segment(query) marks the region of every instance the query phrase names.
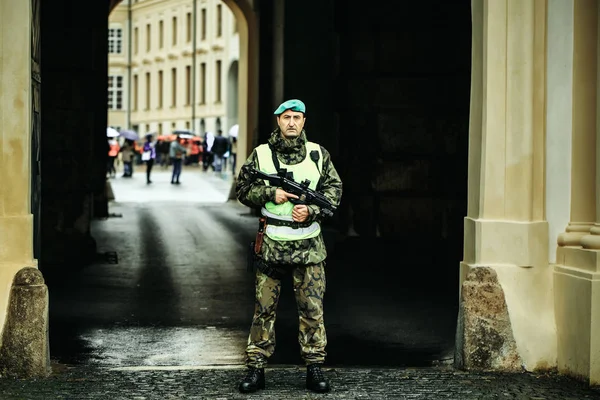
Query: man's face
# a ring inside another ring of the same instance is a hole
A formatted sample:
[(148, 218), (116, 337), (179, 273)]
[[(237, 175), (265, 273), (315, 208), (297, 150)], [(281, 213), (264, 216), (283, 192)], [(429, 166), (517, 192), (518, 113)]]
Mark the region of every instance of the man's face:
[(290, 110), (287, 110), (281, 114), (277, 117), (277, 121), (283, 136), (290, 139), (299, 136), (303, 128), (305, 122), (305, 118), (303, 113)]

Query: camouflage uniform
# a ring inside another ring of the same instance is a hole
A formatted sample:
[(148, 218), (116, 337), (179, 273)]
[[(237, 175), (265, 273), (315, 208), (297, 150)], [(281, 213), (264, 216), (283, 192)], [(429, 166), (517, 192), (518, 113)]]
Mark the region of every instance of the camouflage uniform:
[[(264, 236), (260, 257), (268, 264), (291, 273), (300, 322), (298, 338), (302, 357), (306, 364), (323, 363), (326, 355), (325, 349), (327, 342), (323, 316), (323, 300), (326, 286), (325, 271), (326, 248), (321, 234), (313, 238), (289, 241), (276, 241)], [(255, 309), (246, 352), (246, 365), (257, 368), (263, 368), (274, 351), (276, 310), (281, 290), (281, 280), (256, 271), (256, 284)], [(258, 168), (258, 158), (255, 149), (241, 168), (236, 187), (237, 198), (244, 204), (253, 208), (261, 207), (275, 198), (276, 187), (266, 186), (262, 180), (253, 181), (250, 177), (249, 170), (253, 167)], [(307, 155), (305, 144), (307, 140), (305, 130), (295, 139), (284, 139), (278, 127), (271, 135), (269, 142), (275, 150), (279, 161), (288, 165), (293, 165), (302, 161)], [(329, 153), (322, 146), (323, 166), (320, 183), (316, 190), (322, 193), (337, 207), (341, 199), (342, 189), (342, 182), (334, 167)], [(319, 206), (309, 205), (309, 215), (307, 222), (319, 221), (322, 217)]]

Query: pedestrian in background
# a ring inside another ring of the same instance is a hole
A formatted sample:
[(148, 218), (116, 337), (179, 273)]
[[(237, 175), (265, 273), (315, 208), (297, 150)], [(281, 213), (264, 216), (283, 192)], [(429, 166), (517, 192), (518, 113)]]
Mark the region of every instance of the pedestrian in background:
[(278, 126), (265, 144), (257, 146), (241, 168), (236, 185), (237, 199), (250, 208), (260, 208), (262, 216), (260, 222), (265, 231), (259, 230), (253, 251), (253, 264), (256, 268), (255, 289), (255, 306), (245, 354), (248, 371), (237, 387), (241, 393), (249, 393), (265, 387), (265, 376), (264, 369), (275, 348), (275, 331), (276, 311), (282, 286), (282, 279), (291, 276), (299, 319), (298, 341), (300, 346), (300, 354), (307, 368), (306, 386), (309, 390), (320, 393), (329, 391), (330, 387), (320, 367), (325, 362), (327, 340), (324, 322), (323, 301), (326, 287), (325, 270), (325, 261), (327, 254), (320, 226), (323, 215), (319, 206), (292, 203), (298, 197), (260, 179), (254, 181), (250, 172), (254, 168), (273, 175), (283, 168), (293, 175), (293, 181), (302, 182), (306, 179), (310, 180), (310, 188), (321, 193), (334, 205), (339, 205), (342, 193), (342, 182), (332, 162), (329, 152), (319, 144), (307, 141), (305, 127), (305, 104), (299, 100), (287, 100), (274, 111)]
[(181, 135), (177, 134), (175, 139), (170, 143), (169, 156), (173, 167), (172, 172), (171, 184), (180, 184), (180, 176), (182, 168), (182, 163), (188, 149), (180, 143), (180, 136)]
[(151, 184), (152, 182), (150, 178), (152, 169), (156, 158), (156, 149), (154, 144), (152, 141), (152, 134), (148, 134), (146, 137), (146, 141), (143, 146), (142, 161), (146, 163), (146, 170), (147, 184)]
[(213, 154), (213, 170), (217, 172), (221, 172), (224, 168), (224, 157), (229, 149), (229, 141), (224, 137), (221, 129), (217, 129), (217, 135), (214, 139), (213, 145), (211, 150)]
[(135, 154), (134, 155), (135, 149), (133, 141), (129, 139), (125, 139), (124, 143), (120, 150), (124, 168), (124, 172), (122, 177), (132, 177), (133, 171), (133, 162)]
[(233, 175), (235, 175), (237, 156), (237, 137), (235, 136), (230, 138), (230, 152), (231, 166)]
[(157, 145), (157, 150), (160, 155), (160, 164), (164, 169), (168, 168), (168, 167), (170, 163), (170, 155), (169, 157), (170, 149), (170, 142), (166, 139), (165, 139), (161, 141), (160, 145)]
[(213, 132), (205, 132), (202, 145), (203, 145), (202, 157), (203, 171), (206, 171), (210, 166), (214, 170), (212, 149), (215, 138)]
[(231, 167), (234, 177), (236, 172), (237, 158), (237, 142), (239, 131), (239, 124), (235, 124), (229, 129), (228, 134), (230, 142), (230, 153)]
[(108, 140), (109, 149), (108, 151), (107, 168), (107, 172), (108, 176), (112, 178), (116, 176), (116, 168), (115, 163), (118, 156), (120, 150), (120, 146), (117, 140), (113, 138)]

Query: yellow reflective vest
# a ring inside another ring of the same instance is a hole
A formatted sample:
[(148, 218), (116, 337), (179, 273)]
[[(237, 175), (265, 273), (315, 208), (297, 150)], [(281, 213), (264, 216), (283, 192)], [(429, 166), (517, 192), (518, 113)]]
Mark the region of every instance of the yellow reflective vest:
[[(264, 233), (270, 238), (279, 241), (286, 241), (306, 239), (316, 237), (322, 231), (319, 223), (315, 221), (308, 225), (308, 226), (293, 224), (292, 213), (294, 204), (288, 201), (282, 204), (277, 204), (273, 201), (266, 203), (261, 210), (261, 214), (269, 219)], [(315, 190), (320, 177), (320, 171), (322, 170), (323, 158), (320, 145), (312, 142), (306, 142), (306, 157), (302, 162), (292, 165), (288, 165), (280, 162), (280, 168), (285, 168), (288, 172), (292, 172), (294, 181), (301, 183), (307, 179), (310, 181), (309, 188)], [(259, 165), (259, 169), (264, 172), (270, 174), (277, 174), (276, 168), (273, 162), (273, 158), (271, 150), (268, 144), (261, 144), (256, 149)], [(319, 153), (319, 157), (316, 163), (309, 157), (310, 153), (315, 150)], [(266, 186), (271, 184), (267, 181), (265, 181)]]

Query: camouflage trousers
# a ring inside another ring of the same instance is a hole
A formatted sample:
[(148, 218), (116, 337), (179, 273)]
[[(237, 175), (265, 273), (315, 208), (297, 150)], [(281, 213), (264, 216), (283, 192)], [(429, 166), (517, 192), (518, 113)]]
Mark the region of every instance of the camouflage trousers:
[[(292, 270), (293, 287), (299, 318), (299, 326), (298, 339), (301, 355), (306, 364), (323, 363), (326, 356), (325, 348), (327, 343), (323, 314), (323, 302), (326, 286), (324, 263), (319, 264), (297, 267)], [(280, 296), (282, 284), (281, 280), (272, 278), (257, 270), (255, 288), (255, 308), (246, 351), (246, 365), (258, 368), (265, 367), (270, 356), (274, 353), (276, 342), (275, 329), (276, 311)]]

